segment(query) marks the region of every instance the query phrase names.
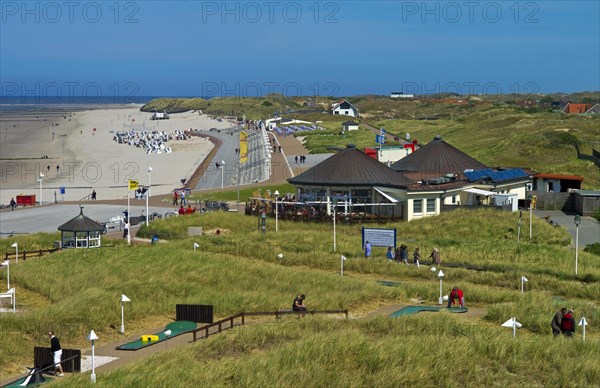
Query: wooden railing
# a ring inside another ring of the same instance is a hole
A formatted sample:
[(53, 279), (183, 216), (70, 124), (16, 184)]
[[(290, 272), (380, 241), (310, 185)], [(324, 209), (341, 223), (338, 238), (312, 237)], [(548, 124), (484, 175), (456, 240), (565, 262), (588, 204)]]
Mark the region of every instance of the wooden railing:
[[(41, 250), (43, 249), (41, 249), (33, 251), (21, 251), (19, 252), (19, 256), (18, 258), (25, 261), (29, 255), (29, 257), (39, 257), (43, 255), (45, 253), (51, 253), (55, 252), (59, 250), (59, 248), (54, 248), (50, 249)], [(5, 260), (14, 259), (16, 259), (16, 252), (5, 252)]]
[[(274, 316), (277, 320), (283, 315), (301, 315), (328, 314), (344, 314), (346, 319), (348, 318), (348, 309), (343, 310), (324, 310), (298, 311), (286, 310), (270, 312), (241, 312), (213, 323), (198, 328), (193, 331), (193, 343), (199, 339), (207, 338), (211, 335), (217, 334), (223, 331), (234, 327), (236, 319), (240, 320), (239, 325), (244, 325), (247, 316)], [(212, 328), (217, 328), (211, 332)]]

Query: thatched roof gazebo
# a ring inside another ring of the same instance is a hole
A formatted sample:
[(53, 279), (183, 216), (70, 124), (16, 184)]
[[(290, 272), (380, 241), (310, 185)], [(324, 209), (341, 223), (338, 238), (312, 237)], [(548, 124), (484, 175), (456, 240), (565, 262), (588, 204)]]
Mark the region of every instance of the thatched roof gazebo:
[(62, 248), (96, 248), (101, 246), (101, 236), (106, 227), (88, 217), (83, 214), (83, 207), (80, 207), (80, 214), (57, 228), (61, 231), (61, 243)]

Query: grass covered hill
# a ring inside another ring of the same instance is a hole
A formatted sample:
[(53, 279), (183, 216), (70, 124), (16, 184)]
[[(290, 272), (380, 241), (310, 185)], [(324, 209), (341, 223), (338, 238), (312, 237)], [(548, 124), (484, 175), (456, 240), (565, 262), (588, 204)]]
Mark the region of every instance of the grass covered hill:
[[(306, 293), (310, 309), (350, 309), (351, 320), (321, 317), (291, 318), (248, 325), (179, 349), (173, 349), (107, 373), (98, 374), (98, 386), (216, 385), (221, 386), (321, 386), (326, 385), (395, 386), (413, 383), (426, 386), (547, 385), (588, 386), (600, 380), (600, 306), (600, 263), (594, 254), (579, 252), (579, 277), (574, 276), (574, 255), (567, 232), (534, 218), (532, 241), (522, 235), (517, 244), (517, 214), (481, 211), (444, 213), (438, 217), (381, 226), (398, 228), (398, 243), (421, 248), (425, 253), (438, 246), (442, 255), (445, 293), (456, 284), (464, 290), (467, 306), (480, 313), (469, 319), (453, 313), (421, 314), (409, 317), (364, 319), (367, 313), (387, 305), (436, 304), (440, 286), (426, 264), (418, 268), (386, 262), (384, 248), (375, 248), (371, 260), (362, 257), (359, 225), (337, 225), (338, 252), (332, 253), (332, 225), (280, 221), (278, 234), (270, 231), (262, 236), (253, 217), (221, 212), (158, 220), (140, 230), (138, 236), (161, 235), (161, 244), (125, 246), (119, 239), (100, 249), (68, 250), (11, 266), (11, 284), (18, 289), (20, 314), (0, 314), (0, 375), (22, 372), (22, 366), (31, 364), (32, 347), (48, 345), (43, 334), (53, 327), (65, 347), (89, 347), (84, 335), (92, 328), (100, 335), (99, 347), (115, 338), (109, 325), (120, 323), (119, 297), (122, 292), (133, 300), (126, 311), (128, 334), (163, 325), (173, 319), (175, 303), (213, 304), (217, 320), (240, 311), (270, 311), (289, 307), (295, 293)], [(551, 338), (549, 320), (562, 305), (574, 309), (578, 318), (585, 316), (589, 323), (586, 341)], [(56, 235), (17, 236), (20, 249), (27, 250), (49, 246)], [(523, 324), (516, 341), (501, 323), (514, 315)], [(90, 382), (87, 374), (63, 379), (57, 386), (84, 386)], [(202, 226), (207, 233), (201, 237), (187, 237), (188, 226)], [(524, 274), (529, 280), (525, 295), (519, 292), (519, 280)], [(347, 256), (344, 278), (339, 276), (340, 254)], [(382, 279), (400, 282), (399, 287), (386, 287), (377, 282)], [(11, 241), (0, 241), (1, 252), (10, 250)], [(193, 251), (194, 241), (201, 246)]]

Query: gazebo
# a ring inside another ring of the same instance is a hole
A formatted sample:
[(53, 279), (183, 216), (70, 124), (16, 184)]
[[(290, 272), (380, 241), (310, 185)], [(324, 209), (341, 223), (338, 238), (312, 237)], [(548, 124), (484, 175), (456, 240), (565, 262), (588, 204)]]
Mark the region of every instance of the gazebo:
[(80, 214), (57, 228), (61, 231), (61, 238), (62, 248), (96, 248), (101, 246), (101, 235), (106, 227), (88, 217), (83, 214), (83, 207), (80, 207)]

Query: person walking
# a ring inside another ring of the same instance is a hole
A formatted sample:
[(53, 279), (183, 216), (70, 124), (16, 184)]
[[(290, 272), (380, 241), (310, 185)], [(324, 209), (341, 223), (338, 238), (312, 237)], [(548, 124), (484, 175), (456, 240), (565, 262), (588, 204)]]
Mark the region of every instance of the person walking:
[(400, 259), (404, 264), (409, 265), (408, 260), (408, 247), (405, 245), (401, 245), (401, 255)]
[(95, 190), (93, 190), (91, 194), (91, 199), (95, 201), (96, 199), (97, 194)]
[(438, 250), (435, 246), (432, 251), (432, 252), (428, 258), (431, 258), (432, 260), (432, 265), (439, 265), (441, 262), (441, 258), (439, 250)]
[(393, 248), (394, 247), (390, 246), (387, 251), (386, 256), (389, 261), (394, 261), (395, 257), (395, 253)]
[(16, 208), (17, 204), (15, 200), (13, 199), (15, 198), (11, 198), (10, 204), (11, 210), (12, 212)]
[(562, 331), (561, 328), (562, 320), (563, 316), (567, 313), (567, 309), (563, 307), (563, 308), (556, 313), (553, 318), (550, 325), (552, 329), (553, 336), (556, 337), (560, 335)]
[(414, 252), (413, 253), (413, 258), (414, 264), (418, 267), (416, 268), (420, 268), (420, 257), (421, 259), (420, 248), (418, 247), (416, 247)]
[(55, 370), (56, 375), (61, 377), (65, 375), (61, 364), (62, 350), (59, 339), (55, 336), (53, 331), (48, 331), (48, 335), (50, 338), (51, 345), (50, 349), (53, 355), (53, 359)]
[(564, 336), (570, 338), (574, 336), (575, 330), (575, 321), (573, 315), (573, 310), (569, 309), (563, 316), (561, 322), (561, 331)]
[(127, 238), (129, 234), (130, 224), (128, 219), (126, 219), (123, 230), (123, 239)]
[(171, 205), (176, 206), (178, 205), (178, 194), (177, 190), (174, 190), (173, 195), (173, 204)]

